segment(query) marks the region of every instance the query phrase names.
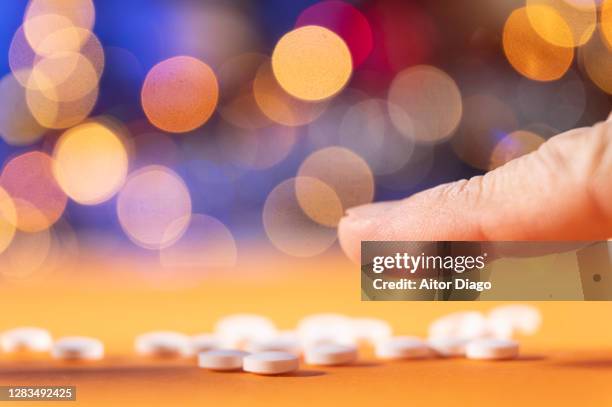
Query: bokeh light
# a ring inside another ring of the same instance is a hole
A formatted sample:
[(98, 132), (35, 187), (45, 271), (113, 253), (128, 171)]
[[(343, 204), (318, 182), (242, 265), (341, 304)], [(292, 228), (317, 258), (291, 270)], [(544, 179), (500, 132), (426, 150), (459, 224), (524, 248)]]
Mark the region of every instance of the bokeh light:
[(464, 99), (464, 116), (460, 128), (451, 141), (452, 148), (461, 160), (473, 167), (487, 171), (490, 167), (491, 155), (498, 142), (510, 132), (516, 130), (517, 124), (516, 116), (510, 107), (495, 96), (486, 94), (476, 94)]
[(260, 170), (270, 168), (284, 160), (291, 152), (297, 140), (296, 131), (294, 128), (280, 125), (274, 125), (250, 130), (222, 123), (217, 130), (219, 135), (218, 140), (218, 144), (223, 155), (228, 161), (242, 168)]
[(147, 75), (142, 88), (141, 98), (143, 110), (151, 123), (160, 129), (174, 133), (188, 132), (201, 126), (210, 118), (216, 107), (219, 95), (219, 89), (215, 74), (207, 64), (195, 58), (187, 56), (178, 56), (163, 61), (152, 68)]
[(532, 28), (545, 40), (554, 45), (569, 48), (582, 45), (588, 41), (595, 29), (597, 18), (597, 3), (593, 0), (580, 0), (579, 4), (570, 0), (526, 0), (526, 9)]
[(63, 213), (67, 202), (67, 197), (55, 180), (52, 171), (52, 158), (43, 152), (33, 151), (18, 156), (10, 160), (5, 166), (0, 176), (0, 186), (6, 190), (13, 200), (17, 213), (17, 222), (16, 226), (19, 230), (27, 232), (37, 232), (47, 229), (57, 221)]
[(612, 68), (612, 51), (607, 45), (602, 37), (603, 33), (599, 32), (592, 36), (590, 41), (579, 49), (579, 61), (589, 77), (600, 89), (609, 94), (612, 94), (612, 75), (610, 75)]
[(346, 44), (337, 34), (323, 27), (312, 25), (298, 28), (288, 33), (279, 40), (272, 54), (272, 66), (274, 74), (282, 88), (290, 94), (297, 98), (309, 101), (318, 101), (326, 99), (338, 93), (348, 82), (352, 73), (352, 57)]
[(28, 88), (38, 90), (48, 99), (59, 102), (70, 102), (81, 99), (97, 87), (99, 76), (92, 64), (85, 56), (79, 53), (71, 52), (65, 52), (47, 57), (37, 62), (34, 67), (27, 85)]
[(529, 153), (538, 149), (540, 145), (544, 143), (544, 138), (532, 132), (524, 130), (519, 130), (512, 132), (503, 138), (495, 147), (491, 155), (491, 159), (490, 168), (493, 169), (503, 165), (508, 162), (521, 156)]
[(30, 75), (36, 59), (40, 58), (30, 46), (27, 41), (22, 25), (15, 31), (10, 44), (8, 54), (8, 60), (10, 69), (17, 80), (23, 87), (27, 86)]
[(128, 171), (128, 155), (122, 140), (111, 129), (96, 121), (91, 121), (72, 128), (64, 133), (57, 142), (54, 153), (53, 173), (59, 185), (70, 198), (82, 204), (95, 205), (110, 199), (123, 185)]
[(2, 254), (11, 243), (15, 234), (17, 221), (17, 215), (15, 207), (11, 198), (5, 190), (0, 186), (0, 254)]
[[(374, 180), (372, 172), (365, 160), (350, 150), (340, 147), (328, 147), (314, 152), (304, 160), (298, 171), (298, 177), (308, 177), (320, 180), (334, 191), (342, 205), (342, 212), (351, 207), (368, 203), (372, 201), (374, 194)], [(300, 190), (300, 183), (296, 182), (296, 193), (300, 202), (308, 200), (307, 194), (311, 188)]]
[(160, 166), (147, 166), (131, 174), (119, 193), (117, 201), (117, 215), (123, 230), (133, 242), (142, 247), (149, 249), (159, 249), (170, 246), (178, 240), (188, 227), (192, 208), (191, 199), (188, 188), (180, 177), (170, 169)]
[(301, 100), (294, 97), (285, 92), (275, 79), (270, 62), (269, 61), (260, 65), (253, 83), (253, 91), (256, 103), (264, 114), (271, 120), (277, 123), (288, 126), (300, 126), (311, 122), (317, 118), (323, 112), (327, 106), (327, 102), (310, 102)]
[(31, 113), (26, 100), (26, 94), (25, 90), (18, 81), (15, 75), (8, 74), (0, 80), (0, 103), (3, 107), (0, 111), (0, 136), (8, 145), (20, 146), (32, 144), (39, 140), (44, 134), (46, 129), (38, 123)]
[(342, 203), (334, 190), (327, 184), (316, 178), (304, 176), (295, 177), (295, 190), (298, 203), (306, 215), (315, 222), (324, 226), (333, 227), (337, 226), (340, 219), (344, 214)]
[(306, 133), (309, 145), (317, 149), (340, 144), (340, 130), (344, 117), (353, 106), (368, 99), (368, 94), (359, 90), (351, 88), (347, 88), (337, 97), (331, 100), (323, 113), (309, 124), (306, 128)]
[[(98, 87), (94, 87), (90, 92), (79, 99), (71, 101), (63, 102), (58, 101), (56, 97), (48, 98), (41, 90), (30, 88), (26, 88), (26, 101), (31, 113), (40, 125), (50, 129), (63, 129), (71, 127), (81, 122), (89, 116), (97, 101), (99, 93)], [(47, 89), (46, 93), (52, 93), (53, 89)]]
[(194, 268), (201, 272), (209, 270), (229, 268), (235, 266), (237, 259), (237, 248), (233, 235), (225, 225), (215, 218), (204, 214), (193, 214), (190, 219), (180, 219), (176, 221), (181, 225), (186, 223), (189, 225), (185, 232), (175, 244), (160, 251), (160, 261), (162, 266), (170, 268)]
[(362, 12), (347, 2), (336, 0), (328, 0), (319, 2), (305, 9), (298, 18), (296, 23), (296, 27), (300, 27), (312, 25), (325, 27), (339, 35), (346, 43), (351, 53), (353, 64), (356, 68), (363, 63), (369, 55), (373, 47), (373, 37), (371, 28), (369, 22)]
[(220, 92), (220, 99), (218, 111), (223, 118), (232, 125), (248, 129), (254, 129), (263, 127), (271, 123), (270, 119), (264, 114), (258, 106), (253, 91), (253, 82), (260, 66), (270, 60), (267, 56), (257, 53), (245, 53), (230, 59), (221, 66), (218, 73)]
[(601, 6), (600, 23), (599, 27), (601, 32), (602, 33), (607, 45), (612, 48), (612, 0), (603, 0)]
[(310, 257), (320, 254), (329, 248), (336, 241), (336, 228), (327, 227), (315, 222), (308, 216), (304, 212), (298, 201), (296, 194), (296, 179), (292, 178), (282, 182), (271, 191), (267, 198), (263, 208), (263, 223), (266, 234), (273, 245), (281, 251), (292, 256), (301, 257)]
[(24, 18), (24, 28), (25, 34), (32, 48), (40, 53), (41, 44), (47, 37), (60, 29), (66, 28), (71, 26), (92, 31), (95, 20), (95, 8), (92, 0), (31, 0), (28, 4)]
[(355, 104), (348, 109), (340, 121), (338, 144), (356, 153), (366, 161), (374, 174), (381, 175), (395, 172), (409, 161), (414, 147), (414, 138), (405, 136), (398, 131), (391, 122), (389, 113), (398, 108), (382, 99), (368, 99)]
[[(573, 60), (574, 48), (555, 45), (542, 38), (532, 27), (530, 20), (539, 19), (546, 22), (556, 14), (549, 7), (541, 6), (531, 6), (529, 16), (525, 7), (513, 11), (506, 21), (503, 32), (503, 48), (506, 56), (511, 65), (521, 74), (531, 79), (539, 81), (550, 81), (558, 79), (565, 74)], [(563, 33), (565, 38), (571, 38), (571, 31), (560, 15), (553, 25), (558, 32)]]
[(18, 231), (15, 235), (9, 247), (0, 256), (0, 277), (9, 281), (18, 282), (25, 281), (34, 277), (43, 271), (51, 249), (52, 241), (51, 232), (49, 228), (35, 232), (27, 232)]
[(460, 92), (455, 82), (444, 72), (431, 66), (423, 65), (409, 68), (399, 73), (393, 81), (389, 90), (388, 101), (396, 107), (390, 110), (391, 119), (399, 131), (408, 136), (412, 136), (422, 142), (438, 142), (450, 136), (456, 128), (461, 118), (462, 112), (462, 101)]

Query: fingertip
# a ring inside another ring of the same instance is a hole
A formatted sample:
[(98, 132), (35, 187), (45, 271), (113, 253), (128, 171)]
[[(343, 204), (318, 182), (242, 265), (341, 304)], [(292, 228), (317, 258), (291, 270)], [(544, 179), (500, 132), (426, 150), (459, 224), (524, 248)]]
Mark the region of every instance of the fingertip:
[(360, 218), (353, 213), (346, 216), (341, 219), (338, 225), (338, 239), (341, 247), (350, 260), (358, 264), (360, 263), (361, 251), (361, 240), (368, 240), (367, 236), (371, 235), (374, 228), (374, 221), (367, 218)]

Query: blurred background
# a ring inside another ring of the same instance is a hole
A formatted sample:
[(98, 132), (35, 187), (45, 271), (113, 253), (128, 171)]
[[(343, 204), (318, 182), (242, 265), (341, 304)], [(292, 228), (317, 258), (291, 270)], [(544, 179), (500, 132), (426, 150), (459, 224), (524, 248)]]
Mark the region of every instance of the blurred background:
[(206, 270), (234, 268), (245, 253), (252, 257), (262, 247), (283, 258), (322, 256), (337, 249), (335, 226), (347, 208), (377, 200), (397, 199), (441, 183), (480, 174), (532, 150), (557, 133), (604, 119), (611, 109), (608, 94), (612, 92), (612, 2), (599, 0), (341, 1), (287, 1), (103, 0), (13, 0), (0, 2), (0, 280), (28, 282), (84, 258), (108, 261), (128, 254), (167, 270)]

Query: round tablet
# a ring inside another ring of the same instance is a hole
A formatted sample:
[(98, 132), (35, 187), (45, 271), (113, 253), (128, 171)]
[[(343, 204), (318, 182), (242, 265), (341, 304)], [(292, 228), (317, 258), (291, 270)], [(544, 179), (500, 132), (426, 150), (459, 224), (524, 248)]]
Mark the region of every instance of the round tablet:
[(310, 365), (322, 365), (320, 366), (328, 365), (328, 366), (349, 364), (353, 362), (357, 359), (358, 352), (357, 351), (357, 347), (349, 345), (329, 344), (321, 344), (306, 349), (305, 354), (305, 362)]
[(136, 352), (142, 355), (164, 357), (184, 357), (193, 355), (192, 341), (189, 336), (177, 332), (167, 331), (154, 331), (138, 336), (135, 341), (135, 348)]
[(20, 327), (4, 332), (0, 337), (0, 349), (7, 353), (20, 352), (46, 352), (50, 350), (52, 346), (52, 338), (49, 332), (44, 329), (33, 327)]
[(465, 348), (468, 341), (464, 339), (460, 338), (446, 337), (438, 337), (436, 338), (432, 338), (428, 340), (428, 344), (431, 349), (439, 356), (448, 357), (465, 356)]
[(201, 334), (195, 335), (191, 337), (191, 346), (193, 350), (196, 354), (203, 352), (209, 351), (214, 349), (218, 349), (220, 346), (220, 341), (215, 335), (203, 333)]
[(103, 358), (104, 354), (104, 346), (102, 342), (95, 338), (83, 337), (76, 337), (65, 337), (58, 340), (53, 345), (51, 353), (54, 358), (68, 360), (98, 360)]
[(240, 370), (243, 366), (243, 358), (250, 354), (247, 352), (236, 350), (210, 350), (212, 351), (202, 352), (198, 354), (198, 366), (202, 368), (213, 370), (223, 371)]
[(431, 356), (431, 351), (425, 342), (418, 338), (405, 336), (397, 336), (377, 343), (375, 350), (376, 356), (383, 359), (419, 359)]
[(466, 346), (466, 358), (473, 359), (493, 360), (512, 359), (518, 357), (519, 346), (516, 341), (501, 339), (480, 339), (469, 342)]
[(265, 352), (255, 353), (244, 357), (243, 364), (243, 369), (248, 372), (265, 375), (271, 375), (287, 373), (295, 371), (298, 369), (299, 365), (298, 357), (294, 354), (285, 352), (273, 352)]

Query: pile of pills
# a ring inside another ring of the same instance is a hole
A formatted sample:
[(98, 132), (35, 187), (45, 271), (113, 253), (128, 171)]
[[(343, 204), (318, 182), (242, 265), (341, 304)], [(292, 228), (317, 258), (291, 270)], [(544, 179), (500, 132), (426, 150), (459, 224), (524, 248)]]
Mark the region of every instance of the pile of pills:
[[(216, 371), (243, 371), (263, 375), (287, 374), (298, 370), (301, 362), (315, 366), (335, 366), (348, 365), (358, 360), (360, 349), (364, 346), (372, 347), (377, 358), (383, 360), (407, 360), (412, 359), (461, 357), (483, 360), (503, 360), (519, 357), (519, 344), (513, 339), (516, 334), (534, 334), (540, 326), (542, 316), (535, 307), (515, 304), (496, 307), (486, 315), (475, 311), (456, 312), (437, 319), (430, 325), (428, 339), (411, 336), (394, 336), (391, 326), (383, 320), (374, 318), (353, 318), (338, 314), (314, 314), (301, 319), (294, 331), (279, 331), (271, 320), (260, 315), (246, 314), (231, 315), (218, 320), (213, 333), (203, 333), (191, 336), (171, 331), (155, 331), (138, 336), (134, 341), (135, 352), (143, 357), (156, 358), (196, 358), (200, 368)], [(98, 360), (104, 357), (104, 344), (97, 339), (85, 337), (65, 337), (54, 340), (46, 329), (23, 327), (7, 331), (0, 335), (0, 350), (7, 353), (36, 352), (50, 353), (53, 358), (65, 360)]]

